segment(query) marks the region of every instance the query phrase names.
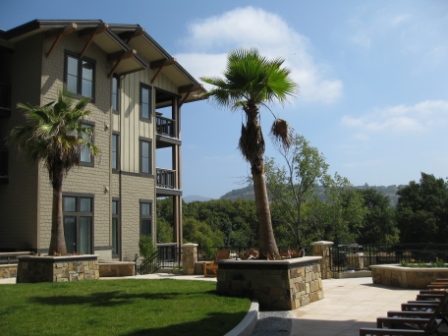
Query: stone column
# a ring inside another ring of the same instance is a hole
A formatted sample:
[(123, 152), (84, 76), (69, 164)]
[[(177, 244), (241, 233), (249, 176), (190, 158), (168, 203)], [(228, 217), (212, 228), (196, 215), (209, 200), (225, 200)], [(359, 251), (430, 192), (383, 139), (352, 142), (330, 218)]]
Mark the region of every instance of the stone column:
[(198, 244), (191, 243), (187, 243), (187, 244), (182, 245), (182, 258), (183, 274), (186, 275), (194, 275), (194, 271), (195, 265), (198, 259), (197, 254), (197, 250)]
[(320, 260), (321, 274), (322, 279), (329, 279), (333, 277), (332, 272), (330, 266), (330, 250), (331, 246), (335, 243), (328, 241), (317, 241), (319, 242), (314, 242), (311, 244), (313, 247), (313, 256), (320, 256), (323, 258)]

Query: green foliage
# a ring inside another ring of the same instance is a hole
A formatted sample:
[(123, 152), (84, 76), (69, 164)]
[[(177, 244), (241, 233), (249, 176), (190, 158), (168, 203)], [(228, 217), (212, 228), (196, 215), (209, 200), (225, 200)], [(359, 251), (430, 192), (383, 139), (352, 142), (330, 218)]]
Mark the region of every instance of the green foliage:
[(370, 188), (368, 189), (357, 189), (357, 192), (361, 195), (366, 212), (364, 215), (362, 229), (360, 229), (358, 237), (356, 241), (360, 244), (394, 244), (399, 242), (399, 231), (396, 225), (395, 218), (395, 210), (392, 206), (389, 197), (383, 195), (377, 190)]
[(397, 194), (400, 196), (396, 210), (396, 215), (397, 225), (400, 230), (400, 242), (405, 243), (431, 242), (440, 243), (445, 243), (448, 235), (448, 183), (441, 179), (437, 179), (432, 175), (421, 173), (420, 183), (412, 181), (406, 186), (401, 188)]
[(302, 207), (314, 192), (317, 183), (322, 181), (327, 172), (328, 166), (323, 155), (315, 148), (310, 146), (308, 141), (302, 136), (298, 135), (294, 135), (292, 141), (292, 146), (288, 148), (279, 145), (278, 150), (285, 160), (286, 166), (277, 166), (273, 158), (266, 158), (265, 171), (268, 189), (271, 202), (271, 209), (282, 216), (276, 218), (276, 222), (283, 226), (282, 228), (277, 226), (277, 230), (286, 233), (288, 232), (296, 238), (289, 239), (294, 246), (298, 246), (302, 245)]
[(172, 224), (163, 218), (161, 218), (157, 217), (156, 226), (157, 224), (157, 242), (160, 243), (169, 243), (173, 242), (173, 228)]
[(141, 236), (139, 240), (139, 249), (140, 255), (144, 258), (139, 267), (140, 274), (145, 274), (154, 273), (160, 269), (160, 266), (157, 261), (158, 254), (158, 250), (154, 245), (151, 236)]
[(192, 217), (185, 217), (183, 221), (183, 237), (184, 243), (192, 242), (200, 245), (201, 249), (206, 253), (207, 257), (212, 259), (214, 258), (215, 250), (214, 248), (224, 246), (224, 234), (218, 230), (214, 230), (208, 225), (204, 222), (198, 220)]

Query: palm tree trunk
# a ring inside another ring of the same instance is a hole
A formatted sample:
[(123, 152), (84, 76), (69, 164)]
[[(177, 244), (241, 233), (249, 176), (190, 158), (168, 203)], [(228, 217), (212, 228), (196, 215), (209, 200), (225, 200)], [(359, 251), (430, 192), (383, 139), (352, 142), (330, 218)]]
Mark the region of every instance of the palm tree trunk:
[(51, 238), (50, 242), (49, 255), (67, 255), (67, 250), (65, 240), (63, 221), (62, 193), (62, 181), (59, 183), (53, 183), (53, 190), (52, 213), (52, 219)]
[[(278, 256), (279, 254), (273, 231), (271, 217), (264, 172), (264, 165), (262, 161), (260, 166), (258, 163), (256, 171), (252, 170), (256, 206), (259, 225), (259, 239), (260, 257), (264, 256), (266, 257), (268, 253), (273, 257)], [(261, 167), (261, 172), (259, 171)]]

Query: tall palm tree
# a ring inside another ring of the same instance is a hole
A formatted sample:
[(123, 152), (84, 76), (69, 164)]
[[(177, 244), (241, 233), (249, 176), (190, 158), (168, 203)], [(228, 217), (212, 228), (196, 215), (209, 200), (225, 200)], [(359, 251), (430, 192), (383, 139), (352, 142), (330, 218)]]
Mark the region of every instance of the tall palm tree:
[[(241, 136), (239, 142), (239, 147), (245, 159), (250, 163), (255, 195), (255, 199), (259, 224), (259, 248), (262, 255), (278, 256), (278, 250), (273, 232), (264, 172), (264, 160), (265, 144), (259, 119), (260, 107), (273, 102), (277, 101), (283, 104), (289, 96), (295, 95), (296, 85), (289, 76), (290, 71), (283, 67), (284, 59), (278, 58), (271, 60), (261, 56), (256, 49), (237, 49), (229, 53), (227, 59), (227, 66), (224, 72), (224, 79), (219, 77), (201, 77), (203, 81), (215, 87), (203, 95), (207, 98), (211, 98), (218, 106), (235, 109), (242, 108), (246, 117), (246, 122), (242, 125)], [(271, 131), (274, 140), (288, 147), (291, 140), (289, 127), (285, 120), (275, 118)]]
[(25, 111), (25, 116), (29, 124), (15, 127), (11, 133), (11, 139), (18, 142), (19, 149), (24, 151), (31, 160), (42, 162), (48, 171), (53, 190), (51, 237), (49, 251), (49, 255), (66, 255), (67, 252), (64, 233), (62, 199), (62, 184), (64, 178), (72, 167), (80, 163), (80, 151), (85, 147), (89, 148), (92, 155), (98, 155), (99, 149), (90, 140), (92, 128), (83, 126), (81, 122), (91, 112), (84, 109), (89, 101), (88, 97), (81, 99), (72, 107), (74, 100), (64, 88), (59, 92), (57, 100), (42, 106), (32, 106), (18, 103), (18, 107)]

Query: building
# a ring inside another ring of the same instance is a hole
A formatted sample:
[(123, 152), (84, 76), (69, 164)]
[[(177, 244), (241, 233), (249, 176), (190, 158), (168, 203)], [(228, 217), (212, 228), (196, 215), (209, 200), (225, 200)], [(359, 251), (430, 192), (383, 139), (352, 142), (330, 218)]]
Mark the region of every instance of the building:
[[(0, 31), (0, 251), (31, 250), (44, 254), (48, 252), (50, 239), (52, 192), (47, 170), (40, 164), (31, 163), (6, 141), (12, 128), (25, 122), (22, 111), (16, 107), (18, 102), (34, 105), (44, 105), (54, 100), (63, 86), (76, 95), (91, 98), (88, 108), (92, 113), (85, 124), (94, 128), (93, 140), (100, 150), (99, 156), (93, 158), (88, 150), (81, 153), (81, 166), (72, 168), (63, 184), (64, 225), (67, 246), (69, 253), (98, 254), (100, 260), (133, 260), (138, 252), (139, 235), (148, 234), (156, 238), (155, 208), (157, 197), (171, 197), (173, 201), (173, 241), (178, 247), (182, 242), (181, 107), (186, 103), (197, 101), (204, 88), (139, 25), (109, 25), (99, 20), (36, 20), (7, 31)], [(157, 152), (171, 153), (171, 162), (165, 167), (157, 167)]]

